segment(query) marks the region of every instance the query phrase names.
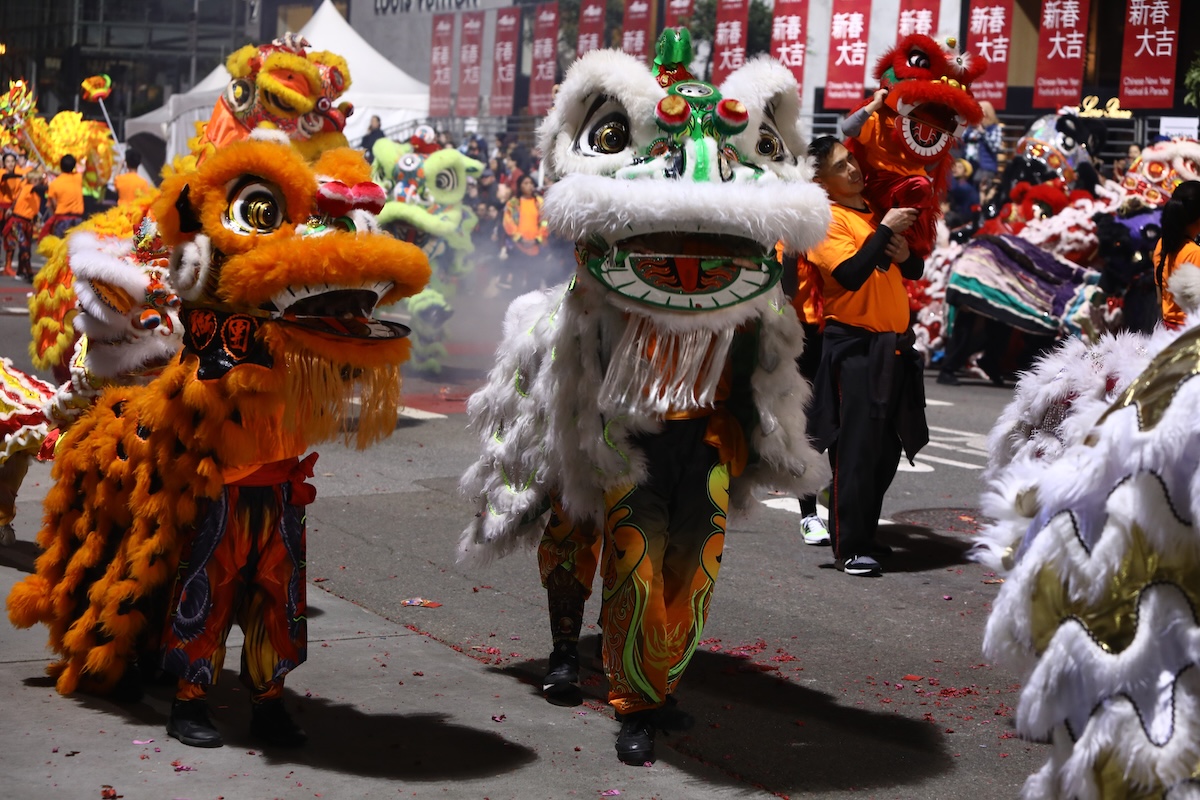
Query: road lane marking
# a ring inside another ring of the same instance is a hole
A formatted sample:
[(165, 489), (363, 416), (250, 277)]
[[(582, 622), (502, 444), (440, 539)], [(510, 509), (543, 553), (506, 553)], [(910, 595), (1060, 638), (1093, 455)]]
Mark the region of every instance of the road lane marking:
[[(792, 513), (797, 515), (801, 514), (798, 499), (794, 497), (774, 496), (762, 500), (761, 503), (767, 507)], [(826, 520), (829, 518), (829, 510), (823, 505), (819, 503), (817, 505), (818, 516)], [(895, 524), (890, 520), (882, 517), (878, 520), (880, 524), (888, 525)]]

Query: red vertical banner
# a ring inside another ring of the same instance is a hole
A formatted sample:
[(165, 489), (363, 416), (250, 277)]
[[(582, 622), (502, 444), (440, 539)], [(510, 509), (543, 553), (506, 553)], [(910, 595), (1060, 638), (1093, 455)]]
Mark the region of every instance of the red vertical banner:
[(685, 26), (690, 19), (694, 10), (694, 5), (693, 0), (666, 0), (664, 27), (670, 27)]
[(861, 104), (864, 98), (864, 78), (866, 72), (871, 0), (833, 0), (831, 17), (829, 50), (824, 101), (824, 109), (852, 109)]
[(940, 7), (940, 0), (900, 0), (898, 24), (898, 39), (914, 34), (920, 34), (931, 37), (937, 37)]
[(1082, 82), (1090, 0), (1043, 0), (1042, 4), (1033, 107), (1056, 108), (1066, 105), (1078, 105), (1082, 97)]
[(580, 8), (578, 26), (578, 37), (576, 51), (576, 59), (593, 50), (601, 49), (605, 26), (606, 8), (606, 0), (583, 0)]
[(493, 116), (508, 116), (514, 113), (513, 102), (521, 26), (521, 13), (519, 7), (500, 8), (497, 13), (494, 50), (493, 55), (493, 77), (489, 105), (489, 113)]
[(807, 50), (808, 0), (775, 0), (774, 13), (772, 25), (771, 54), (785, 66), (789, 67), (796, 79), (797, 83), (803, 86), (803, 74)]
[(547, 113), (552, 105), (557, 65), (557, 46), (559, 23), (558, 2), (555, 0), (537, 5), (533, 31), (531, 73), (529, 95), (529, 113), (534, 116), (541, 116)]
[(719, 85), (731, 72), (742, 66), (745, 62), (748, 20), (749, 0), (717, 0), (716, 19), (712, 53), (711, 83)]
[(1127, 0), (1119, 98), (1120, 104), (1127, 108), (1171, 108), (1174, 104), (1174, 80), (1179, 40), (1180, 0)]
[(456, 112), (458, 116), (473, 117), (479, 114), (481, 71), (481, 56), (483, 45), (483, 33), (486, 11), (463, 12), (459, 55), (460, 73)]
[(451, 56), (455, 23), (455, 14), (434, 14), (432, 22), (432, 31), (429, 117), (445, 117), (450, 115), (451, 107), (452, 73)]
[(989, 101), (996, 110), (1004, 110), (1006, 106), (1008, 66), (1012, 24), (1013, 0), (970, 0), (967, 25), (967, 50), (979, 54), (988, 59), (990, 65), (985, 75), (971, 84), (972, 93), (977, 101)]
[(647, 56), (653, 51), (650, 40), (650, 5), (649, 0), (627, 0), (624, 15), (621, 50), (642, 60), (648, 61)]

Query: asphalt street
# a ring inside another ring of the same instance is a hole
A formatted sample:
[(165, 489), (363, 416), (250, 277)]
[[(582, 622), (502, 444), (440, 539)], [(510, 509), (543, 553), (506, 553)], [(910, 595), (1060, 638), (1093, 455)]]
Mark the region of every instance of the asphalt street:
[[(537, 693), (550, 643), (548, 617), (533, 554), (516, 554), (477, 571), (454, 564), (454, 545), (472, 510), (456, 491), (458, 477), (476, 455), (475, 439), (464, 428), (463, 400), (482, 379), (497, 337), (504, 298), (465, 298), (450, 324), (455, 341), (449, 369), (437, 379), (406, 377), (407, 408), (390, 440), (364, 453), (324, 444), (316, 469), (317, 501), (307, 509), (311, 657), (289, 680), (289, 700), (315, 737), (306, 754), (264, 754), (243, 738), (217, 752), (188, 749), (165, 737), (166, 688), (131, 708), (87, 697), (60, 699), (42, 676), (44, 631), (16, 631), (0, 623), (0, 692), (8, 720), (0, 729), (0, 773), (14, 797), (98, 797), (106, 784), (127, 797), (515, 797), (747, 797), (1010, 798), (1049, 755), (1048, 746), (1016, 739), (1011, 721), (1020, 685), (981, 657), (982, 631), (1000, 579), (968, 559), (989, 429), (1012, 392), (978, 380), (947, 388), (926, 377), (933, 442), (898, 475), (885, 504), (882, 539), (897, 550), (881, 579), (853, 578), (833, 570), (830, 550), (802, 544), (795, 499), (766, 496), (752, 514), (732, 518), (705, 639), (678, 690), (681, 728), (659, 737), (657, 764), (647, 769), (622, 766), (611, 749), (616, 730), (594, 660), (585, 657), (583, 706), (551, 707)], [(0, 552), (0, 588), (5, 590), (32, 568), (41, 501), (50, 478), (47, 465), (33, 467), (19, 502), (18, 544)], [(20, 284), (0, 280), (0, 353), (28, 366), (28, 324)], [(244, 726), (234, 674), (221, 683), (218, 723)], [(582, 649), (593, 652), (597, 629), (588, 625)], [(588, 620), (598, 614), (598, 592), (589, 603)]]

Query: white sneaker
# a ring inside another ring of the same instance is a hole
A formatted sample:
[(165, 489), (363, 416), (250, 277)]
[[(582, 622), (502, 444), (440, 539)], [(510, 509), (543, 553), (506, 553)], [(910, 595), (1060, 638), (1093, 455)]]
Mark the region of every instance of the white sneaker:
[(801, 532), (804, 543), (808, 545), (819, 546), (829, 545), (831, 542), (831, 537), (826, 526), (816, 514), (805, 516), (801, 522)]

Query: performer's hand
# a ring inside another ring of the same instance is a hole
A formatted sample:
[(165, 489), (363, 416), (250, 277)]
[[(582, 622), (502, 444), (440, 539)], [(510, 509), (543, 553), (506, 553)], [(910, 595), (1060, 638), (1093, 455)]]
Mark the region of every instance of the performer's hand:
[(888, 89), (884, 88), (879, 88), (873, 95), (871, 100), (865, 108), (870, 113), (874, 113), (881, 108), (888, 93)]
[(894, 233), (902, 233), (912, 226), (918, 215), (917, 209), (913, 208), (893, 208), (886, 212), (880, 224), (886, 226)]
[(906, 237), (899, 233), (893, 233), (884, 251), (893, 263), (899, 264), (907, 260), (911, 255), (909, 246)]

